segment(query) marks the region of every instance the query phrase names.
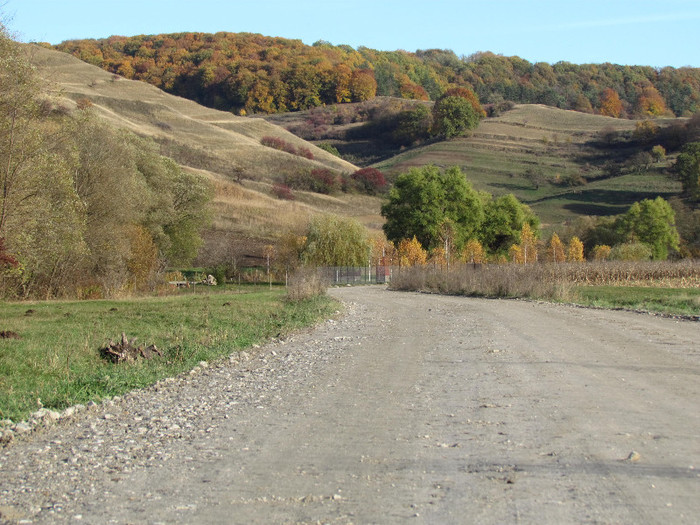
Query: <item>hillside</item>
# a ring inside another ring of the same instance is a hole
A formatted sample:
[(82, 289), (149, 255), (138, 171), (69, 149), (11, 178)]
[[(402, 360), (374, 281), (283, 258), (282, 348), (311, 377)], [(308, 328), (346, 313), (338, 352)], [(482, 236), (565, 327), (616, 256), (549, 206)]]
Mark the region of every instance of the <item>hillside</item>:
[[(114, 124), (153, 138), (161, 145), (162, 151), (187, 168), (209, 176), (216, 188), (214, 228), (207, 233), (207, 243), (202, 262), (234, 258), (239, 264), (255, 263), (263, 248), (287, 228), (305, 220), (310, 213), (327, 212), (354, 217), (373, 230), (381, 229), (380, 198), (354, 194), (325, 195), (296, 191), (296, 201), (279, 200), (272, 194), (273, 184), (287, 174), (322, 166), (338, 172), (351, 172), (357, 168), (311, 144), (330, 141), (345, 151), (359, 151), (348, 156), (364, 166), (367, 159), (390, 176), (419, 165), (460, 166), (477, 189), (497, 195), (512, 193), (532, 207), (547, 228), (561, 230), (564, 223), (582, 215), (609, 215), (621, 213), (633, 202), (658, 195), (668, 198), (679, 193), (681, 185), (667, 174), (674, 155), (640, 168), (630, 165), (636, 154), (650, 149), (652, 145), (633, 140), (637, 122), (537, 105), (518, 105), (496, 117), (484, 119), (472, 136), (403, 148), (343, 139), (345, 131), (363, 126), (363, 122), (340, 119), (338, 124), (321, 122), (325, 135), (309, 143), (279, 126), (297, 129), (308, 121), (319, 121), (319, 112), (360, 114), (373, 104), (388, 106), (400, 99), (386, 99), (269, 116), (262, 118), (248, 118), (206, 108), (186, 99), (173, 96), (143, 82), (126, 80), (60, 52), (34, 47), (34, 60), (43, 76), (53, 82), (68, 105), (90, 100), (94, 110)], [(314, 161), (260, 145), (262, 136), (274, 136), (313, 151)], [(654, 126), (663, 127), (684, 119), (654, 119)]]
[[(602, 134), (616, 132), (628, 136), (634, 132), (636, 125), (634, 121), (587, 114), (539, 105), (519, 105), (498, 117), (484, 119), (471, 136), (427, 145), (406, 151), (374, 166), (390, 174), (405, 171), (411, 167), (432, 164), (440, 166), (459, 165), (478, 189), (497, 195), (512, 193), (533, 208), (545, 225), (559, 224), (581, 215), (612, 215), (624, 212), (629, 205), (638, 200), (659, 196), (669, 198), (678, 194), (682, 186), (666, 173), (674, 158), (670, 156), (641, 170), (631, 169), (630, 164), (636, 154), (652, 148), (635, 142), (621, 143), (609, 148), (602, 144)], [(656, 119), (655, 124), (660, 127), (683, 121), (678, 119)], [(615, 165), (619, 166), (619, 173), (609, 168)]]
[[(85, 63), (67, 54), (32, 45), (32, 60), (41, 76), (47, 80), (68, 112), (79, 104), (92, 104), (91, 109), (112, 124), (152, 138), (161, 145), (161, 151), (187, 168), (206, 175), (212, 180), (216, 188), (214, 229), (207, 234), (208, 251), (212, 257), (231, 257), (246, 263), (245, 255), (259, 255), (262, 245), (272, 241), (279, 232), (314, 213), (329, 212), (356, 217), (371, 228), (380, 228), (379, 200), (373, 197), (354, 195), (329, 196), (297, 191), (297, 201), (280, 201), (271, 194), (272, 184), (286, 175), (316, 168), (327, 168), (337, 172), (349, 173), (355, 171), (356, 167), (320, 149), (279, 127), (261, 120), (235, 116), (230, 113), (206, 108), (192, 101), (171, 95), (144, 82), (127, 80)], [(260, 145), (260, 139), (266, 136), (278, 137), (298, 148), (309, 148), (313, 154), (313, 160)]]
[[(446, 141), (426, 140), (419, 146), (405, 147), (396, 143), (391, 132), (403, 108), (431, 102), (412, 102), (378, 96), (372, 101), (307, 111), (272, 115), (262, 117), (317, 143), (328, 143), (337, 148), (343, 156), (362, 166), (370, 165), (380, 169), (390, 178), (415, 166), (434, 164), (441, 167), (460, 166), (477, 189), (496, 195), (512, 193), (532, 207), (547, 225), (559, 225), (581, 215), (612, 215), (624, 212), (629, 205), (639, 200), (660, 195), (667, 198), (677, 195), (682, 187), (669, 172), (680, 142), (669, 139), (684, 136), (684, 140), (691, 140), (692, 132), (683, 131), (688, 119), (662, 118), (641, 122), (589, 114), (539, 105), (516, 105), (498, 116), (484, 119), (471, 135)], [(655, 162), (649, 162), (650, 151), (658, 143), (666, 148), (668, 156)], [(648, 136), (641, 137), (638, 128), (651, 130)]]
[(300, 41), (248, 33), (186, 33), (126, 36), (63, 42), (54, 48), (74, 55), (89, 63), (131, 79), (143, 80), (174, 94), (189, 98), (210, 107), (249, 114), (294, 111), (330, 104), (369, 100), (375, 95), (421, 100), (435, 100), (451, 87), (468, 87), (476, 92), (482, 104), (496, 104), (504, 100), (530, 104), (535, 103), (585, 112), (627, 117), (671, 115), (688, 116), (700, 109), (700, 68), (658, 68), (646, 66), (626, 66), (611, 64), (532, 63), (516, 56), (508, 57), (485, 52), (459, 57), (451, 50), (383, 51), (319, 41), (310, 46)]

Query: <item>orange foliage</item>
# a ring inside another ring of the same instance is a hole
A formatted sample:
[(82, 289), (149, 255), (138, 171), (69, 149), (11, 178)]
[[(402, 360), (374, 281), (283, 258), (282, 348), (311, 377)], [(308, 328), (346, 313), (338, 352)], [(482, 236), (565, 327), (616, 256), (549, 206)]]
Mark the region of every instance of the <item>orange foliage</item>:
[(609, 88), (603, 91), (600, 100), (600, 113), (601, 115), (619, 118), (622, 112), (622, 103), (617, 92)]

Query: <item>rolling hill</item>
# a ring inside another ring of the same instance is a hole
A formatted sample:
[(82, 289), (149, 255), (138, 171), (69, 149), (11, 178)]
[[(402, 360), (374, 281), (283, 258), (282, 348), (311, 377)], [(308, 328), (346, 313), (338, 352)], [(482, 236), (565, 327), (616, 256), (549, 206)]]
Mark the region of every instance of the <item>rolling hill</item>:
[[(297, 191), (295, 202), (276, 199), (272, 185), (287, 174), (321, 167), (340, 172), (353, 172), (357, 167), (332, 155), (280, 127), (304, 121), (310, 113), (300, 112), (248, 118), (204, 107), (189, 100), (170, 95), (144, 82), (126, 80), (64, 53), (33, 46), (33, 60), (42, 76), (53, 84), (55, 96), (60, 97), (69, 108), (89, 100), (94, 111), (113, 124), (150, 137), (161, 145), (161, 151), (188, 169), (207, 175), (216, 187), (214, 227), (206, 234), (207, 246), (200, 262), (206, 263), (232, 257), (240, 264), (254, 263), (265, 245), (271, 243), (283, 230), (305, 221), (310, 214), (326, 212), (355, 217), (372, 231), (381, 229), (380, 198), (354, 194), (324, 195)], [(471, 136), (406, 149), (373, 165), (392, 175), (420, 165), (460, 166), (477, 189), (497, 195), (512, 193), (532, 207), (548, 229), (561, 229), (563, 224), (581, 215), (610, 215), (623, 212), (634, 201), (659, 195), (667, 198), (678, 194), (681, 186), (667, 174), (673, 156), (639, 170), (628, 169), (626, 164), (641, 145), (622, 141), (610, 148), (601, 137), (617, 132), (631, 136), (637, 122), (525, 103), (496, 117), (485, 119)], [(313, 161), (260, 145), (264, 136), (278, 137), (299, 148), (306, 147), (313, 151)], [(681, 121), (677, 119), (655, 119), (658, 127)], [(611, 163), (625, 168), (610, 172)]]
[[(78, 104), (91, 104), (91, 110), (115, 126), (128, 129), (140, 135), (150, 137), (161, 145), (162, 152), (171, 157), (187, 169), (199, 172), (210, 178), (216, 189), (214, 226), (206, 235), (209, 258), (234, 257), (243, 263), (255, 261), (247, 255), (255, 256), (283, 230), (305, 220), (312, 213), (329, 212), (355, 217), (370, 228), (380, 229), (379, 198), (354, 195), (331, 196), (297, 191), (295, 201), (281, 201), (272, 195), (272, 185), (286, 175), (316, 168), (327, 168), (338, 172), (353, 173), (357, 167), (312, 145), (281, 128), (262, 120), (236, 116), (230, 113), (207, 108), (189, 100), (168, 94), (144, 82), (127, 80), (97, 68), (67, 54), (31, 45), (32, 60), (40, 75), (48, 82), (54, 97), (70, 111)], [(266, 136), (278, 137), (298, 148), (307, 147), (313, 152), (313, 160), (264, 146), (259, 142)]]

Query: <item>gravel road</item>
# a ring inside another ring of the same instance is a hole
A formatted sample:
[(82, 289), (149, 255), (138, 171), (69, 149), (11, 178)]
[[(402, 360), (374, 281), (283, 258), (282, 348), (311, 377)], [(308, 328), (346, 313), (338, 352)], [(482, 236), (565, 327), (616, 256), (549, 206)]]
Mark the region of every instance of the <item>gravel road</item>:
[(540, 523), (700, 523), (700, 323), (626, 312), (596, 310), (515, 300), (487, 300), (392, 292), (376, 287), (333, 289), (330, 293), (346, 303), (346, 314), (308, 331), (132, 394), (81, 411), (0, 450), (0, 521), (12, 523), (436, 523)]

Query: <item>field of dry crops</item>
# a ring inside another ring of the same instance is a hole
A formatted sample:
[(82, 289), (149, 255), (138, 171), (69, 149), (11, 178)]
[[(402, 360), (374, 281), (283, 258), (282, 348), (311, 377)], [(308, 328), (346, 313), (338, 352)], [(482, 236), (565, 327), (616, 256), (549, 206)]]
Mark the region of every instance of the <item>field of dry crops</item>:
[(558, 300), (571, 300), (576, 286), (603, 286), (700, 289), (700, 261), (684, 260), (677, 262), (616, 262), (554, 263), (521, 265), (515, 264), (492, 264), (475, 266), (468, 264), (453, 265), (448, 269), (430, 265), (396, 269), (392, 274), (391, 288), (398, 290), (424, 291), (451, 294), (496, 297), (525, 297)]

